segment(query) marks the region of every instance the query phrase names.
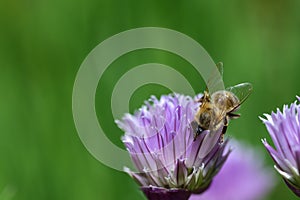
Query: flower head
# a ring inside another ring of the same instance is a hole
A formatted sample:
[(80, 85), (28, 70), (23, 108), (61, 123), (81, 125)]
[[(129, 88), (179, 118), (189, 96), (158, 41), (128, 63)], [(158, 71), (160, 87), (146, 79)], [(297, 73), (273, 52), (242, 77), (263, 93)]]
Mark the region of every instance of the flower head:
[[(296, 195), (300, 197), (300, 157), (300, 105), (295, 102), (288, 107), (286, 104), (283, 108), (283, 113), (278, 108), (276, 113), (272, 112), (272, 115), (265, 114), (266, 119), (261, 118), (265, 125), (273, 141), (275, 148), (269, 145), (265, 138), (262, 141), (267, 150), (273, 159), (275, 163), (274, 167), (279, 173), (281, 175), (288, 186)], [(300, 100), (299, 96), (298, 98), (299, 102)]]
[(176, 94), (169, 94), (171, 95), (162, 96), (159, 100), (153, 96), (133, 115), (126, 114), (121, 121), (115, 121), (118, 125), (125, 133), (122, 140), (130, 154), (133, 161), (137, 169), (137, 173), (125, 168), (126, 172), (132, 176), (141, 187), (144, 192), (149, 199), (188, 199), (191, 193), (200, 193), (208, 188), (214, 176), (219, 170), (227, 158), (229, 151), (224, 151), (227, 142), (220, 142), (222, 127), (216, 131), (203, 131), (194, 141), (194, 131), (191, 125), (199, 105), (193, 98), (187, 96)]
[(233, 150), (222, 168), (218, 174), (217, 174), (208, 190), (206, 190), (203, 194), (199, 195), (192, 195), (190, 200), (221, 200), (219, 199), (228, 200), (254, 200), (261, 199), (269, 192), (272, 187), (274, 183), (272, 174), (270, 174), (268, 170), (263, 167), (263, 158), (259, 156), (261, 154), (258, 151), (248, 147), (243, 144), (231, 139), (230, 144)]

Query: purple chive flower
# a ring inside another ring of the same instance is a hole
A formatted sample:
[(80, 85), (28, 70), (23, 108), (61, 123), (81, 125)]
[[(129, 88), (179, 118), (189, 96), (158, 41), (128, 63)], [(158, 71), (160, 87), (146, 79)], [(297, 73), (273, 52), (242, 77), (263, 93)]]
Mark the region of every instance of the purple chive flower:
[(235, 142), (231, 140), (229, 145), (232, 147), (232, 151), (230, 155), (224, 165), (220, 171), (215, 177), (211, 185), (203, 194), (197, 195), (192, 195), (190, 200), (256, 200), (261, 199), (269, 192), (272, 187), (274, 183), (274, 177), (269, 172), (263, 165), (263, 159), (260, 155), (260, 152), (256, 150), (250, 148), (241, 143)]
[[(284, 105), (282, 113), (278, 108), (276, 113), (272, 112), (272, 115), (265, 114), (266, 119), (261, 118), (265, 125), (273, 141), (275, 148), (274, 148), (267, 143), (266, 139), (263, 139), (262, 141), (265, 147), (273, 159), (275, 163), (274, 167), (279, 173), (283, 178), (285, 182), (288, 186), (296, 195), (300, 197), (300, 177), (299, 173), (300, 167), (300, 106), (296, 101), (289, 106)], [(300, 101), (300, 97), (297, 97), (299, 102)]]
[(153, 96), (133, 115), (126, 114), (121, 121), (115, 121), (118, 125), (125, 133), (122, 140), (130, 154), (133, 161), (137, 169), (137, 173), (125, 168), (125, 170), (140, 186), (145, 195), (151, 200), (160, 200), (158, 199), (169, 200), (173, 199), (180, 200), (187, 200), (192, 193), (201, 193), (208, 188), (214, 176), (219, 170), (227, 158), (229, 151), (224, 151), (227, 142), (222, 143), (220, 138), (222, 128), (216, 131), (204, 131), (194, 141), (194, 132), (191, 125), (199, 105), (192, 97), (176, 94), (162, 96), (159, 100)]

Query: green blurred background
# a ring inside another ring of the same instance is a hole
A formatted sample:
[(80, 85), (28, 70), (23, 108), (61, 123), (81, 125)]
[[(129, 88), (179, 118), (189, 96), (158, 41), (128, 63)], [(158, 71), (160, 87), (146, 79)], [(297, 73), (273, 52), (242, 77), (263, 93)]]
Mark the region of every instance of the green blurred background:
[[(224, 80), (227, 86), (246, 81), (253, 83), (254, 91), (241, 110), (243, 117), (231, 123), (228, 131), (230, 135), (253, 145), (265, 153), (266, 164), (272, 169), (272, 162), (263, 149), (260, 139), (268, 136), (265, 128), (258, 117), (295, 100), (295, 95), (299, 95), (300, 51), (300, 0), (276, 1), (267, 0), (241, 1), (237, 0), (208, 2), (199, 0), (184, 1), (158, 0), (111, 1), (57, 0), (48, 1), (42, 0), (0, 0), (0, 129), (1, 133), (0, 146), (0, 198), (19, 200), (47, 199), (78, 200), (87, 199), (91, 200), (102, 199), (112, 200), (119, 199), (144, 199), (135, 184), (126, 174), (114, 170), (100, 163), (89, 154), (82, 144), (75, 129), (72, 116), (71, 100), (73, 83), (79, 66), (87, 55), (97, 44), (116, 33), (136, 27), (155, 26), (173, 29), (188, 35), (202, 44), (216, 62), (223, 61), (225, 70)], [(114, 62), (100, 81), (105, 86), (97, 90), (96, 105), (99, 119), (107, 118), (109, 122), (103, 125), (106, 132), (112, 132), (108, 137), (116, 144), (121, 146), (120, 137), (122, 133), (114, 124), (111, 114), (107, 108), (110, 103), (110, 95), (114, 84), (120, 75), (136, 65), (148, 62), (157, 62), (173, 66), (183, 73), (190, 74), (190, 81), (199, 85), (198, 92), (204, 89), (203, 81), (184, 70), (188, 64), (172, 54), (156, 50), (146, 50), (130, 53)], [(148, 85), (138, 90), (131, 101), (131, 110), (137, 108), (143, 99), (148, 98), (150, 92), (158, 95), (169, 91), (165, 88)], [(296, 199), (277, 174), (278, 183), (267, 199)], [(125, 66), (122, 72), (115, 68), (121, 65)]]

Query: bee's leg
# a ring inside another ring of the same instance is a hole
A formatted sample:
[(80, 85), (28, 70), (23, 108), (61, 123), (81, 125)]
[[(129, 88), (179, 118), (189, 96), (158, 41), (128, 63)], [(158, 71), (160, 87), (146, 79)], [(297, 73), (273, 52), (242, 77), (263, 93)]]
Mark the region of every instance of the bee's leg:
[(224, 136), (227, 130), (229, 120), (229, 116), (226, 116), (224, 119), (224, 123), (221, 135), (221, 142), (222, 144), (224, 140)]
[(224, 136), (227, 130), (227, 125), (224, 125), (223, 127), (221, 136), (220, 141), (222, 144), (224, 141)]
[(224, 123), (223, 127), (222, 134), (225, 134), (226, 133), (229, 122), (229, 118), (227, 115), (224, 119)]
[(232, 113), (228, 113), (228, 117), (231, 119), (236, 119), (240, 117), (240, 114)]
[(225, 126), (224, 124), (222, 131), (222, 135), (224, 135), (225, 134), (227, 130), (228, 124), (226, 124)]

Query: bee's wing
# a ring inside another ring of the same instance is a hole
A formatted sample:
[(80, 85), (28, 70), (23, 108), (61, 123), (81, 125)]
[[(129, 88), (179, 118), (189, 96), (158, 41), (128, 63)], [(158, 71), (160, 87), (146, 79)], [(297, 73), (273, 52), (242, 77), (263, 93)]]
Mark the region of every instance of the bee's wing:
[(247, 83), (241, 83), (237, 85), (227, 88), (226, 90), (231, 92), (236, 95), (236, 96), (239, 100), (240, 102), (238, 106), (237, 107), (245, 101), (249, 96), (252, 93), (253, 89), (252, 85), (253, 84), (245, 82)]
[(221, 109), (223, 108), (219, 109), (218, 113), (219, 112), (215, 119), (213, 120), (215, 120), (215, 124), (218, 124), (222, 122), (223, 120), (224, 122), (224, 118), (225, 118), (227, 114), (227, 110), (225, 106), (223, 107), (225, 108)]
[[(209, 85), (213, 88), (215, 84), (216, 85), (217, 85), (219, 80), (215, 80), (221, 76), (222, 79), (223, 75), (223, 64), (222, 62), (218, 62), (216, 65), (217, 68), (214, 68), (214, 69), (211, 74), (208, 80), (208, 81), (207, 85)], [(206, 91), (208, 94), (209, 90), (208, 92), (208, 87), (206, 86), (205, 92)]]

